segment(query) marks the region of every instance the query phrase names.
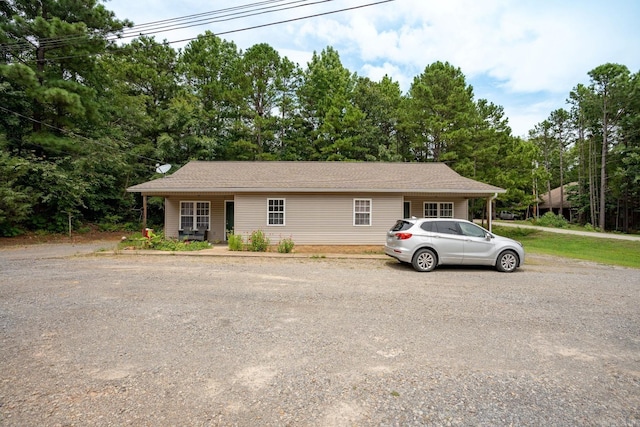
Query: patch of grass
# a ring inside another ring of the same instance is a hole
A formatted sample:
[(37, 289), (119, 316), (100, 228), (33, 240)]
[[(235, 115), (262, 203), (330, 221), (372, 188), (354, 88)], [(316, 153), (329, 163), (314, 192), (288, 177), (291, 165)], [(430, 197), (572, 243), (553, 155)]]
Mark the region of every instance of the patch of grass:
[(527, 253), (551, 255), (601, 263), (611, 265), (615, 265), (640, 269), (640, 241), (633, 241), (561, 234), (530, 229), (494, 226), (493, 230), (496, 234), (515, 239), (522, 242)]

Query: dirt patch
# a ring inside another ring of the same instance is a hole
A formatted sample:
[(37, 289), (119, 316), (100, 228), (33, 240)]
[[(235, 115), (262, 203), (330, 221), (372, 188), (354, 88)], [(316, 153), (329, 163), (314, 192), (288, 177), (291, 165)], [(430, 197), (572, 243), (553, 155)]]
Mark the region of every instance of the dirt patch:
[(15, 237), (0, 237), (0, 247), (7, 246), (16, 246), (52, 243), (61, 244), (68, 244), (88, 243), (102, 241), (112, 241), (117, 242), (124, 236), (130, 236), (131, 232), (111, 232), (92, 230), (85, 233), (72, 233), (70, 237), (69, 234), (55, 234), (31, 232)]
[(317, 254), (331, 253), (352, 254), (384, 254), (384, 245), (306, 245), (301, 246), (295, 246), (294, 253)]
[[(20, 236), (12, 237), (0, 237), (0, 247), (18, 246), (42, 244), (74, 244), (113, 241), (114, 244), (120, 241), (123, 237), (131, 236), (132, 232), (110, 232), (94, 229), (88, 232), (67, 234), (46, 234), (31, 232)], [(333, 254), (337, 253), (342, 254), (384, 254), (384, 245), (296, 245), (294, 249), (294, 253), (315, 254)], [(270, 251), (276, 252), (277, 248), (273, 246)]]

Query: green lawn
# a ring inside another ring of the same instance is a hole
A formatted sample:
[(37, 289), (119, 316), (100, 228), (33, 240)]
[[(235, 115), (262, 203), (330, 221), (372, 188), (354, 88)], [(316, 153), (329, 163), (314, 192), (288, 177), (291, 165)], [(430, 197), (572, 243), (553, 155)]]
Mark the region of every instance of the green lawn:
[(534, 230), (529, 229), (494, 226), (493, 230), (496, 234), (515, 239), (522, 242), (527, 253), (552, 255), (597, 262), (605, 264), (636, 268), (640, 268), (640, 241), (633, 241), (579, 236)]

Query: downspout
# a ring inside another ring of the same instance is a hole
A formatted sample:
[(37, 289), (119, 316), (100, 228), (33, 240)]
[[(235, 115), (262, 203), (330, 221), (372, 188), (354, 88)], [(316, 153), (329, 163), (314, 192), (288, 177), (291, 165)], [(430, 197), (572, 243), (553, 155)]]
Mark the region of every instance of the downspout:
[(489, 199), (488, 204), (488, 228), (489, 232), (492, 232), (492, 224), (493, 214), (492, 210), (493, 202), (497, 197), (499, 193), (494, 193), (494, 195)]

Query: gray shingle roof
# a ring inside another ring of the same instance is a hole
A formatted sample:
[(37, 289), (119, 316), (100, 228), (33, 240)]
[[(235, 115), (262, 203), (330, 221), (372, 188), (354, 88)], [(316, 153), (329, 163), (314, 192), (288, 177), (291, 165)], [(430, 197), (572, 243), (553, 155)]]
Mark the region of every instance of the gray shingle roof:
[[(560, 200), (561, 186), (551, 190), (550, 194), (551, 196), (551, 205), (549, 202), (549, 193), (546, 193), (540, 196), (541, 202), (538, 208), (547, 209), (556, 208), (560, 208)], [(563, 191), (563, 208), (568, 208), (572, 207), (572, 205), (568, 198), (571, 193), (575, 191), (571, 188), (577, 186), (578, 182), (572, 182), (574, 183), (565, 184)]]
[(238, 192), (346, 192), (433, 193), (465, 193), (483, 195), (506, 192), (503, 189), (463, 177), (442, 163), (393, 163), (371, 162), (276, 162), (192, 161), (178, 170), (172, 175), (129, 187), (128, 192), (139, 192), (149, 195), (161, 195), (169, 193)]

